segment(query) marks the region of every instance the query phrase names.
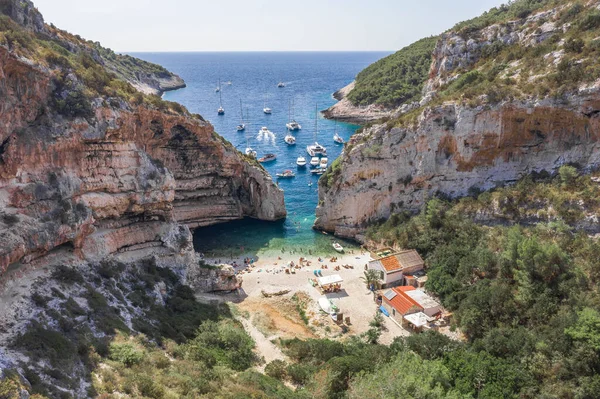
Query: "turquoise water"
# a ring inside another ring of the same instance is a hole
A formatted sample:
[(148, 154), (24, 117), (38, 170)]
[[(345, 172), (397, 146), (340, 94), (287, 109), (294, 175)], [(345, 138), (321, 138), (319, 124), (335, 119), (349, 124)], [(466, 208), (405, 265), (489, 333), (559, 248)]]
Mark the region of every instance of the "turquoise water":
[[(318, 176), (311, 175), (310, 168), (297, 169), (295, 162), (299, 155), (307, 157), (306, 146), (314, 142), (315, 104), (320, 111), (334, 104), (332, 93), (351, 82), (362, 69), (388, 54), (379, 52), (357, 52), (225, 53), (139, 53), (134, 56), (157, 63), (178, 74), (186, 81), (188, 88), (166, 93), (164, 99), (182, 103), (192, 112), (200, 114), (214, 125), (216, 131), (244, 152), (247, 137), (251, 146), (257, 151), (259, 157), (267, 153), (276, 153), (277, 161), (263, 165), (272, 176), (286, 169), (296, 170), (296, 178), (279, 180), (280, 187), (284, 190), (288, 219), (279, 223), (268, 223), (252, 220), (246, 220), (195, 230), (194, 239), (196, 250), (203, 252), (230, 252), (232, 248), (254, 252), (287, 250), (306, 251), (310, 248), (330, 253), (332, 237), (312, 230), (318, 198), (317, 187)], [(329, 164), (340, 155), (343, 146), (333, 143), (335, 122), (323, 119), (319, 114), (318, 141), (327, 148)], [(289, 101), (294, 101), (295, 118), (302, 126), (302, 130), (293, 133), (297, 139), (295, 147), (284, 143)], [(337, 123), (337, 132), (346, 140), (357, 130), (357, 125)], [(275, 140), (258, 140), (258, 130), (265, 125), (275, 134)], [(240, 121), (240, 99), (242, 100), (247, 128), (242, 134), (234, 129)], [(214, 92), (221, 78), (222, 98), (225, 115), (218, 117), (219, 93)], [(263, 113), (265, 98), (273, 111), (270, 116)], [(276, 87), (280, 80), (286, 84), (285, 88)]]

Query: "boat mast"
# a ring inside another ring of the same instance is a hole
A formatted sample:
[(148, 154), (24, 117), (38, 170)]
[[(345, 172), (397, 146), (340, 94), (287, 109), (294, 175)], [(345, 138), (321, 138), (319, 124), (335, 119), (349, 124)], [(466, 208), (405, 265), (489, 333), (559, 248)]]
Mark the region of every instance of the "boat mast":
[(219, 86), (220, 103), (220, 107), (222, 108), (222, 99), (221, 86), (220, 77), (219, 79), (219, 83), (218, 88)]
[(244, 118), (242, 105), (242, 101), (240, 98), (240, 106), (241, 120), (241, 124), (244, 124)]
[(314, 135), (315, 139), (315, 143), (317, 143), (317, 139), (318, 123), (318, 104), (316, 104), (315, 107), (315, 130)]

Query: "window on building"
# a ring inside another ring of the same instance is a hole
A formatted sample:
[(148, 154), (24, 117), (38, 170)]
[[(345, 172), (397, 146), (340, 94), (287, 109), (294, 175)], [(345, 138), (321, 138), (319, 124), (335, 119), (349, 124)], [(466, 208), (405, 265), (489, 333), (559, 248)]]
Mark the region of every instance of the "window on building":
[(391, 309), (394, 311), (392, 312), (394, 317), (396, 315), (396, 313), (395, 309)]

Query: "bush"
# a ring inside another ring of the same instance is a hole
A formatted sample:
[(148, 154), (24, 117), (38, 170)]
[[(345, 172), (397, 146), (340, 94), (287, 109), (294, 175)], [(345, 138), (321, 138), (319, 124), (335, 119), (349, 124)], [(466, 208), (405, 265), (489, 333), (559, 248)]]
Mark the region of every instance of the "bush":
[(111, 343), (109, 347), (109, 357), (110, 359), (121, 363), (128, 367), (138, 364), (143, 360), (144, 354), (140, 351), (135, 348), (132, 344), (126, 343)]
[(286, 377), (286, 370), (288, 366), (286, 362), (277, 358), (265, 366), (265, 374), (276, 379), (281, 380)]

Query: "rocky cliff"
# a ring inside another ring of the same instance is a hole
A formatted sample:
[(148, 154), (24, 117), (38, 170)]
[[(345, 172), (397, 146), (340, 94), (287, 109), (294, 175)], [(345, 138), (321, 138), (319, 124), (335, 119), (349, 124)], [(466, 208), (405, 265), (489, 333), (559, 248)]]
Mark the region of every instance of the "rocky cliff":
[(339, 102), (322, 112), (324, 116), (329, 119), (334, 119), (351, 123), (355, 123), (362, 124), (372, 122), (392, 115), (393, 111), (380, 105), (372, 104), (364, 106), (354, 105), (346, 96), (355, 88), (355, 81), (345, 87), (337, 91), (333, 95)]
[[(170, 104), (153, 97), (144, 97), (99, 60), (93, 63), (95, 53), (82, 49), (80, 42), (69, 42), (69, 35), (55, 36), (56, 28), (40, 24), (37, 11), (25, 1), (25, 15), (10, 13), (17, 25), (0, 15), (1, 20), (10, 30), (0, 30), (0, 43), (7, 39), (0, 49), (0, 275), (11, 265), (17, 267), (65, 248), (72, 250), (82, 261), (96, 261), (112, 254), (127, 259), (155, 255), (185, 263), (192, 269), (199, 266), (190, 244), (191, 237), (189, 229), (244, 217), (275, 220), (286, 216), (282, 194), (261, 166), (248, 159), (215, 133), (213, 127), (199, 116), (193, 116), (177, 104)], [(47, 54), (45, 47), (49, 41), (63, 45), (58, 53)], [(10, 11), (5, 0), (1, 9)]]
[[(429, 79), (424, 86), (421, 104), (406, 104), (389, 122), (367, 128), (354, 136), (346, 146), (342, 156), (319, 181), (319, 203), (315, 227), (341, 236), (360, 239), (367, 226), (403, 210), (418, 211), (430, 196), (441, 194), (452, 197), (466, 196), (471, 189), (485, 190), (514, 181), (534, 171), (555, 172), (561, 165), (572, 163), (587, 171), (600, 165), (599, 141), (600, 137), (600, 75), (590, 72), (597, 63), (584, 49), (594, 43), (581, 40), (581, 51), (572, 51), (570, 41), (580, 37), (594, 37), (596, 27), (587, 28), (588, 12), (594, 16), (596, 3), (573, 12), (569, 3), (542, 10), (520, 19), (442, 34), (434, 50)], [(515, 53), (521, 54), (521, 59), (512, 59)]]

